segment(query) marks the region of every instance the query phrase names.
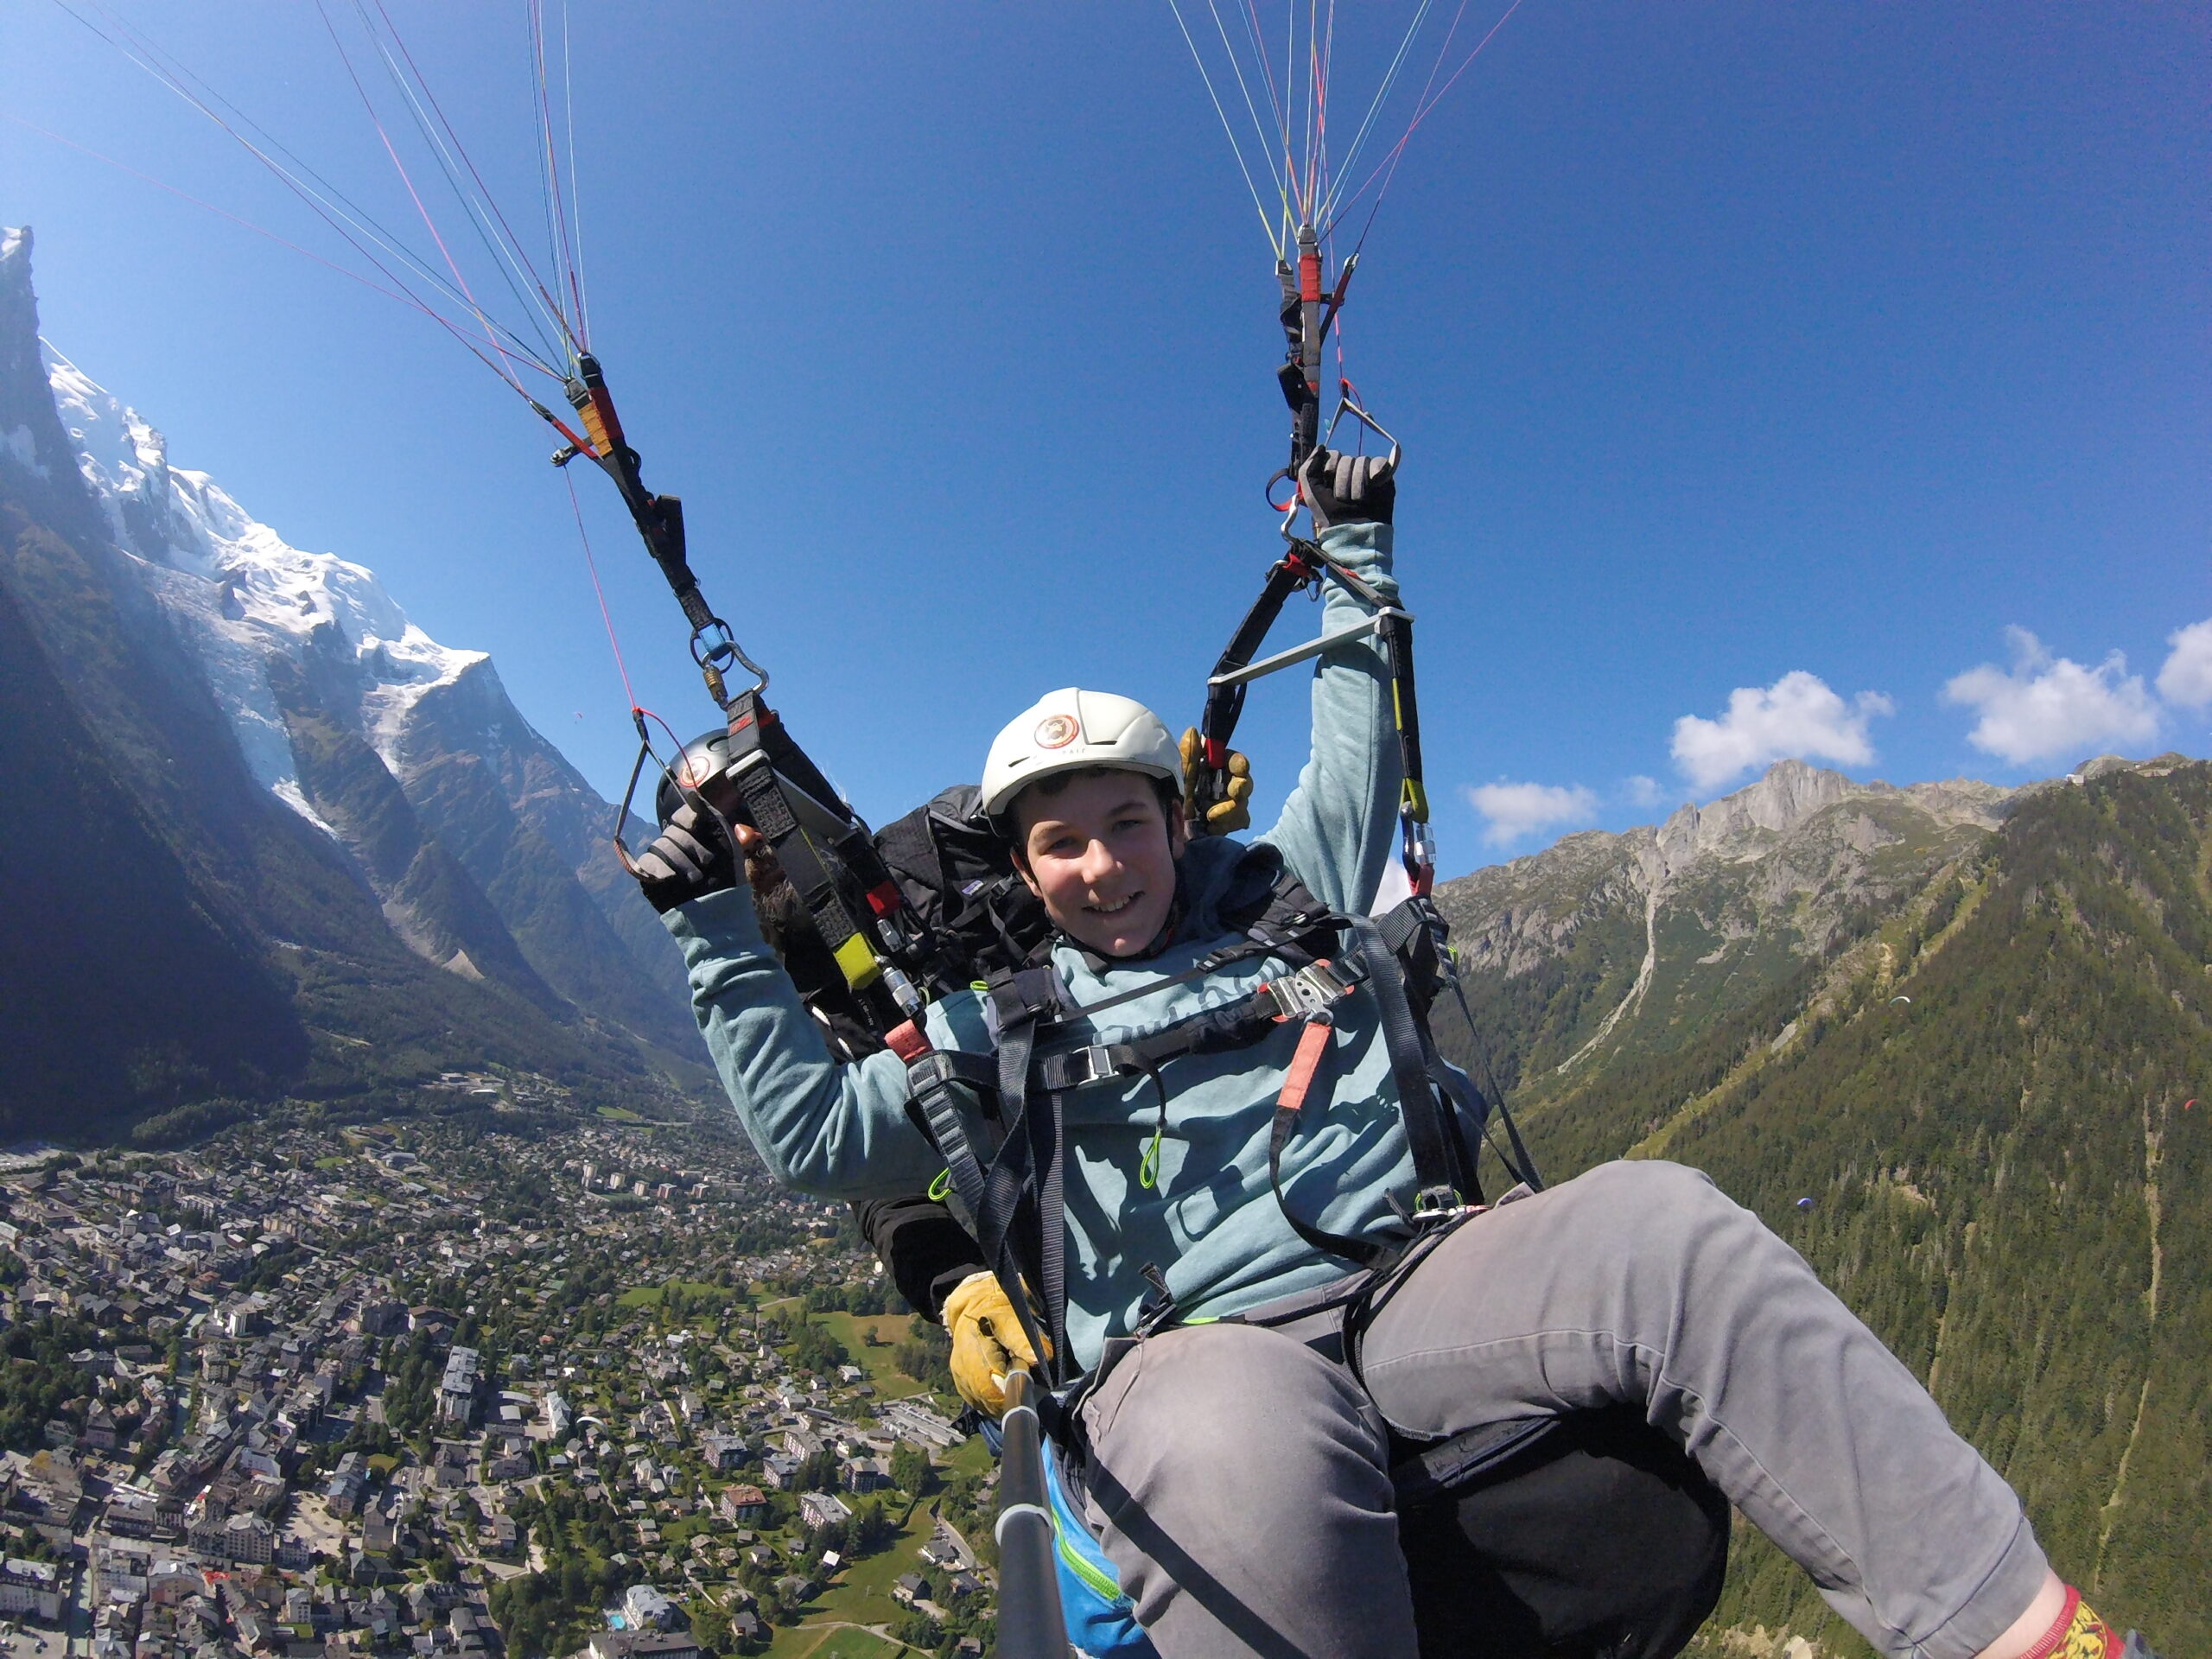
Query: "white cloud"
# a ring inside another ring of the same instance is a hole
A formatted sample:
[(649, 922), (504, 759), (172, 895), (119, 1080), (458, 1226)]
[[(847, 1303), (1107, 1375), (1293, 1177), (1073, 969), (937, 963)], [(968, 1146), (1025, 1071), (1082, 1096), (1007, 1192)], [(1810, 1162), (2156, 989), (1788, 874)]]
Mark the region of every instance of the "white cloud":
[(1623, 782), (1623, 796), (1629, 804), (1638, 807), (1650, 807), (1660, 804), (1664, 798), (1664, 791), (1656, 779), (1645, 775), (1632, 775)]
[(2124, 655), (2115, 650), (2094, 669), (2065, 658), (2052, 658), (2034, 634), (2017, 626), (2005, 631), (2015, 657), (2010, 671), (1986, 663), (1954, 677), (1944, 688), (1946, 700), (1975, 709), (1981, 715), (1967, 740), (1979, 748), (2015, 765), (2070, 755), (2114, 745), (2142, 745), (2152, 741), (2158, 731), (2160, 715), (2140, 677), (2126, 675)]
[(1675, 721), (1671, 752), (1679, 769), (1696, 787), (1711, 788), (1783, 757), (1819, 758), (1840, 764), (1866, 765), (1875, 757), (1866, 730), (1870, 718), (1895, 711), (1891, 699), (1877, 692), (1861, 692), (1848, 704), (1821, 679), (1802, 670), (1788, 672), (1770, 688), (1738, 688), (1731, 693), (1726, 712), (1717, 721), (1687, 715)]
[(2196, 709), (2212, 704), (2212, 618), (2183, 627), (2167, 638), (2172, 650), (2157, 677), (2158, 692), (2171, 703)]
[(1503, 846), (1538, 830), (1590, 822), (1596, 815), (1599, 800), (1587, 787), (1501, 782), (1467, 788), (1466, 798), (1487, 821), (1484, 839), (1492, 846)]

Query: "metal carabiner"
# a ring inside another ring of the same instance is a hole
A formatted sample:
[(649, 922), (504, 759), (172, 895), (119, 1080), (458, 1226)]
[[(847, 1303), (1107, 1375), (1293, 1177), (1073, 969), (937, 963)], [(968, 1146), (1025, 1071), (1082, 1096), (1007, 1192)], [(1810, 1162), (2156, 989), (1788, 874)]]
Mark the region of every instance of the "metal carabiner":
[[(723, 667), (734, 661), (756, 677), (749, 690), (755, 693), (764, 691), (771, 680), (767, 671), (743, 652), (728, 625), (716, 615), (694, 630), (689, 644), (696, 665), (699, 668), (718, 707), (727, 708), (730, 701), (723, 678)], [(704, 644), (711, 630), (720, 634), (711, 644)]]

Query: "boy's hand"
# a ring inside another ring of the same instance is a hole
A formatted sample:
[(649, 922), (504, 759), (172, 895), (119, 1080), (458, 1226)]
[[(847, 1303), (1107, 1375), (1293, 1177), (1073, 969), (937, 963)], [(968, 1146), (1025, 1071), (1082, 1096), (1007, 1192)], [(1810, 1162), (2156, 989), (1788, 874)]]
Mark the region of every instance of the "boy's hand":
[(1243, 753), (1230, 749), (1225, 768), (1227, 776), (1222, 798), (1211, 798), (1210, 770), (1204, 764), (1204, 741), (1196, 728), (1188, 728), (1179, 741), (1189, 828), (1192, 835), (1222, 835), (1251, 827), (1249, 804), (1253, 785), (1249, 759)]
[(1012, 1372), (1035, 1363), (1035, 1357), (1009, 1300), (993, 1274), (980, 1271), (963, 1280), (944, 1300), (942, 1319), (951, 1341), (950, 1369), (961, 1398), (978, 1411), (995, 1420), (1006, 1412), (1002, 1380)]
[(688, 901), (736, 885), (738, 863), (735, 852), (718, 824), (693, 802), (687, 801), (679, 807), (659, 837), (635, 861), (633, 872), (648, 902), (661, 914)]
[(1328, 528), (1350, 522), (1390, 523), (1395, 503), (1395, 470), (1389, 457), (1357, 455), (1316, 447), (1300, 472), (1300, 494), (1311, 511), (1316, 534)]

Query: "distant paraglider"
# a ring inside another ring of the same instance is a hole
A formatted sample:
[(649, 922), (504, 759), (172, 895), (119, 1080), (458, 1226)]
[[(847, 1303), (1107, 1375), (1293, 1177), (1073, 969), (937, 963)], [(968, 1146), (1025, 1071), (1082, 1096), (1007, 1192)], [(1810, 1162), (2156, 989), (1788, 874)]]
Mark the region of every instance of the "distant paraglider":
[(1900, 994), (1891, 998), (1890, 1002), (1892, 1006), (1901, 1003), (1910, 1006), (1911, 1000), (1909, 995)]
[(1796, 1208), (1802, 1211), (1812, 1209), (1815, 1205), (1815, 1199), (1810, 1196), (1802, 1198), (1796, 1201)]

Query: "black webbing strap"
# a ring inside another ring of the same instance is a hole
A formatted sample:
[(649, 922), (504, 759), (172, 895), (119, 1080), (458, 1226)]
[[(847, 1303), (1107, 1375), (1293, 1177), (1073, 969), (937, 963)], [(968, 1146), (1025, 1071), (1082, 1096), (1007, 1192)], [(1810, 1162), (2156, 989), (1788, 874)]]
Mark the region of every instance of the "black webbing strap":
[(1285, 557), (1270, 568), (1261, 594), (1211, 671), (1199, 729), (1205, 744), (1200, 799), (1192, 804), (1199, 811), (1214, 804), (1225, 786), (1227, 750), (1243, 708), (1250, 681), (1218, 684), (1212, 681), (1249, 665), (1291, 594), (1306, 587), (1325, 570), (1376, 613), (1378, 638), (1391, 684), (1394, 724), (1401, 751), (1402, 786), (1402, 809), (1409, 818), (1425, 824), (1428, 817), (1414, 671), (1413, 619), (1342, 563), (1327, 558), (1315, 543), (1297, 540)]
[(1452, 1109), (1442, 1114), (1442, 1122), (1451, 1154), (1464, 1179), (1460, 1194), (1466, 1203), (1484, 1203), (1476, 1155), (1463, 1130), (1463, 1124), (1472, 1124), (1479, 1135), (1487, 1119), (1488, 1103), (1465, 1071), (1437, 1053), (1431, 1039), (1427, 1071), (1432, 1084)]
[[(1065, 1332), (1065, 1226), (1060, 1161), (1061, 1123), (1057, 1095), (1031, 1089), (1030, 1073), (1039, 1020), (1064, 1005), (1057, 969), (1046, 966), (1021, 969), (993, 982), (988, 990), (996, 1022), (998, 1093), (1007, 1135), (986, 1173), (982, 1203), (976, 1209), (978, 1238), (1050, 1380), (1058, 1382), (1069, 1362)], [(1033, 1288), (1044, 1306), (1046, 1331), (1039, 1331), (1027, 1298)]]
[(1275, 1033), (1282, 1019), (1281, 1007), (1265, 988), (1250, 997), (1187, 1017), (1158, 1032), (1130, 1042), (1064, 1049), (1034, 1058), (1031, 1070), (1033, 1085), (1055, 1093), (1106, 1080), (1154, 1075), (1169, 1060), (1189, 1055), (1228, 1052), (1250, 1046)]
[(653, 493), (642, 482), (639, 454), (629, 446), (596, 358), (587, 352), (577, 358), (576, 377), (568, 384), (567, 395), (593, 436), (596, 463), (613, 480), (646, 546), (695, 631), (717, 626), (720, 622), (704, 600), (689, 564), (682, 505), (678, 497)]
[[(1478, 1090), (1463, 1071), (1438, 1054), (1427, 1022), (1421, 1032), (1429, 1054), (1429, 1075), (1458, 1109), (1459, 1116), (1484, 1135), (1492, 1110), (1504, 1128), (1511, 1149), (1510, 1157), (1501, 1152), (1498, 1156), (1514, 1179), (1539, 1192), (1545, 1186), (1503, 1098), (1492, 1102)], [(1471, 1037), (1478, 1030), (1449, 946), (1448, 925), (1431, 897), (1416, 896), (1376, 919), (1382, 941), (1406, 963), (1414, 961), (1415, 937), (1426, 930), (1434, 971), (1453, 993)], [(1471, 1202), (1482, 1201), (1475, 1158), (1461, 1141), (1462, 1165), (1468, 1180), (1463, 1193)], [(1458, 1119), (1447, 1119), (1447, 1126), (1456, 1130)]]
[[(1293, 1209), (1282, 1188), (1280, 1171), (1282, 1154), (1302, 1117), (1305, 1103), (1311, 1094), (1311, 1076), (1304, 1079), (1294, 1100), (1280, 1097), (1271, 1122), (1268, 1154), (1270, 1187), (1282, 1217), (1306, 1243), (1324, 1254), (1333, 1255), (1363, 1268), (1372, 1268), (1389, 1252), (1390, 1245), (1332, 1232), (1303, 1220)], [(1325, 1015), (1309, 1023), (1307, 1032), (1331, 1028)], [(1326, 1058), (1326, 1049), (1315, 1060)]]
[(1344, 918), (1370, 966), (1369, 976), (1400, 1103), (1401, 1116), (1414, 1166), (1417, 1210), (1456, 1207), (1463, 1199), (1467, 1178), (1456, 1166), (1440, 1104), (1430, 1081), (1427, 1061), (1431, 1050), (1411, 1009), (1400, 969), (1375, 921), (1364, 917)]
[[(1293, 912), (1289, 920), (1298, 925), (1286, 938), (1263, 919), (1241, 944), (1212, 952), (1185, 971), (1153, 979), (1132, 989), (1067, 1011), (1063, 1022), (1089, 1017), (1142, 998), (1171, 986), (1207, 977), (1236, 963), (1272, 955), (1283, 957), (1296, 968), (1313, 960), (1316, 954), (1304, 946), (1306, 937), (1319, 931), (1318, 924), (1332, 924), (1333, 918), (1315, 902), (1314, 912)], [(1303, 891), (1294, 881), (1285, 884), (1302, 894)]]
[(1392, 685), (1395, 723), (1401, 749), (1403, 810), (1413, 818), (1425, 823), (1429, 810), (1426, 791), (1414, 664), (1412, 618), (1395, 607), (1388, 607), (1381, 618), (1380, 636)]
[(1407, 945), (1427, 925), (1420, 911), (1417, 899), (1402, 903), (1373, 919), (1384, 946), (1394, 953), (1402, 953)]
[(986, 1187), (984, 1170), (950, 1085), (957, 1083), (995, 1090), (997, 1078), (995, 1068), (980, 1058), (952, 1051), (931, 1050), (909, 1061), (907, 1072), (910, 1097), (922, 1113), (931, 1141), (944, 1158), (951, 1184), (973, 1217), (981, 1214)]
[[(1290, 595), (1308, 585), (1317, 574), (1318, 549), (1311, 560), (1304, 556), (1310, 543), (1294, 543), (1292, 550), (1270, 568), (1262, 592), (1217, 660), (1210, 679), (1247, 667), (1257, 653)], [(1206, 762), (1209, 776), (1226, 762), (1225, 747), (1242, 713), (1249, 682), (1223, 684), (1209, 683), (1199, 729), (1208, 746)]]
[[(729, 703), (728, 772), (742, 798), (750, 823), (766, 839), (843, 976), (880, 1030), (889, 1030), (906, 1016), (880, 988), (877, 943), (863, 915), (872, 895), (887, 910), (897, 908), (898, 890), (868, 832), (754, 690), (739, 693)], [(787, 790), (802, 793), (843, 826), (824, 852), (785, 794)]]

